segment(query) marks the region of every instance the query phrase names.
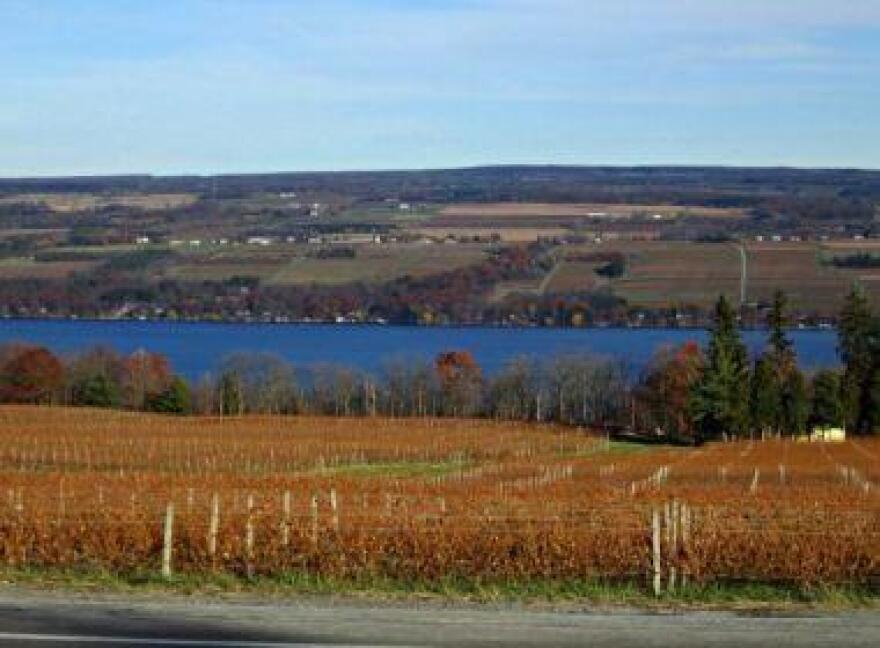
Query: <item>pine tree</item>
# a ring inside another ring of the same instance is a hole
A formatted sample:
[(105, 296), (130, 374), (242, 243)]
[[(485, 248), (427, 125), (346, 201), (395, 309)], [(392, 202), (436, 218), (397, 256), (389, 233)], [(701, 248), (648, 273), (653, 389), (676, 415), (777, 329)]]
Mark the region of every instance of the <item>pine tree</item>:
[(783, 291), (777, 290), (774, 294), (771, 311), (768, 317), (768, 322), (770, 329), (769, 342), (772, 353), (776, 356), (777, 360), (788, 360), (793, 358), (794, 354), (792, 342), (788, 338), (785, 332), (785, 327), (787, 323), (787, 319), (785, 311), (787, 300)]
[(764, 355), (755, 362), (751, 383), (751, 390), (750, 409), (752, 429), (760, 433), (762, 438), (777, 430), (779, 414), (782, 408), (780, 391), (775, 367), (768, 356)]
[(90, 407), (113, 408), (120, 407), (122, 400), (121, 391), (117, 383), (104, 374), (97, 374), (87, 377), (74, 387), (74, 403)]
[(813, 377), (813, 393), (809, 425), (814, 428), (836, 428), (843, 424), (844, 415), (843, 404), (841, 396), (841, 375), (836, 370), (821, 370)]
[(806, 429), (810, 413), (810, 403), (804, 378), (802, 372), (796, 367), (788, 372), (782, 385), (781, 402), (781, 412), (780, 431), (791, 436), (802, 434)]
[(146, 402), (146, 409), (149, 411), (168, 414), (185, 414), (191, 412), (191, 393), (189, 387), (185, 381), (179, 377), (175, 377), (167, 388), (158, 394), (149, 396)]
[(700, 440), (732, 436), (739, 437), (745, 434), (749, 426), (749, 376), (747, 352), (739, 333), (734, 312), (728, 300), (722, 295), (717, 302), (715, 310), (715, 321), (707, 351), (707, 364), (694, 390), (690, 407)]
[(838, 350), (845, 367), (842, 383), (844, 402), (845, 425), (848, 429), (857, 433), (865, 433), (870, 427), (872, 392), (871, 384), (875, 366), (874, 337), (875, 322), (866, 297), (858, 285), (854, 285), (847, 296), (839, 319), (838, 332), (839, 339)]
[(769, 333), (767, 350), (762, 357), (771, 368), (771, 375), (766, 386), (771, 392), (766, 398), (776, 400), (775, 410), (770, 417), (772, 430), (780, 434), (795, 434), (803, 432), (809, 412), (809, 407), (804, 380), (798, 369), (796, 356), (793, 345), (785, 330), (787, 319), (785, 309), (787, 301), (782, 290), (777, 290), (774, 294), (771, 311), (768, 317)]

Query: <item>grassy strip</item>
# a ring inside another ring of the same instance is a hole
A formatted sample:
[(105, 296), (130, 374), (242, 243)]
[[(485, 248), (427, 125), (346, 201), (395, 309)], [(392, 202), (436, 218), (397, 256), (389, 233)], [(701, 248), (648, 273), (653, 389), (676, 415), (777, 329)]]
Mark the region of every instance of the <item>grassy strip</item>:
[(755, 583), (698, 585), (656, 597), (636, 582), (613, 583), (596, 580), (559, 581), (487, 581), (450, 577), (434, 581), (405, 581), (376, 576), (352, 579), (340, 579), (301, 572), (292, 572), (269, 577), (261, 576), (249, 579), (226, 573), (177, 574), (166, 579), (156, 572), (117, 574), (104, 571), (13, 569), (0, 569), (0, 579), (6, 584), (20, 584), (43, 588), (126, 593), (142, 592), (184, 594), (247, 594), (269, 596), (314, 595), (338, 595), (397, 600), (424, 599), (485, 603), (511, 602), (528, 603), (570, 603), (656, 607), (683, 607), (727, 609), (813, 607), (832, 609), (880, 608), (880, 590), (854, 586), (823, 586), (810, 589), (786, 585)]
[(330, 467), (316, 469), (312, 471), (316, 473), (367, 477), (372, 476), (381, 476), (402, 478), (426, 476), (441, 476), (471, 467), (474, 463), (466, 461), (449, 461), (445, 462), (386, 462), (342, 464)]

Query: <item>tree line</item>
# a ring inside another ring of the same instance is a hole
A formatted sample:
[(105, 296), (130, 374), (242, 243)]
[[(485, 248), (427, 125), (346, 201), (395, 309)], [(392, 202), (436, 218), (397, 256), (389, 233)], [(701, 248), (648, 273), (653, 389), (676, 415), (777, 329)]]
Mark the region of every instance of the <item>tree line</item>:
[(307, 414), (343, 416), (474, 417), (557, 423), (697, 442), (716, 439), (797, 435), (814, 428), (844, 427), (852, 433), (867, 434), (880, 430), (880, 319), (872, 311), (862, 291), (853, 288), (840, 315), (839, 346), (842, 368), (806, 372), (801, 368), (786, 328), (785, 295), (777, 292), (771, 311), (766, 349), (752, 358), (741, 338), (735, 310), (723, 296), (717, 302), (708, 344), (703, 349), (695, 342), (658, 350), (649, 364), (636, 375), (621, 362), (587, 354), (563, 356), (544, 360), (527, 357), (513, 359), (493, 375), (486, 375), (469, 352), (457, 350), (440, 353), (433, 359), (390, 359), (377, 373), (332, 364), (298, 368), (274, 354), (238, 353), (226, 357), (214, 372), (191, 382), (176, 374), (165, 357), (142, 350), (126, 356), (101, 346), (60, 358), (44, 347), (13, 343), (0, 347), (0, 401), (26, 403), (116, 408), (164, 413), (225, 416)]

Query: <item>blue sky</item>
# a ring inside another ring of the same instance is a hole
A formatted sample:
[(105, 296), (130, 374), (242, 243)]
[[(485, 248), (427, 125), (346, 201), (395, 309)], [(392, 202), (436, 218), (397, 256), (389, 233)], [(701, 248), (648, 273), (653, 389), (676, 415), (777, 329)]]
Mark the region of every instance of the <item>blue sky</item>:
[(164, 173), (445, 167), (495, 163), (627, 164), (707, 164), (880, 167), (880, 0), (319, 0), (0, 0), (0, 176), (145, 172)]

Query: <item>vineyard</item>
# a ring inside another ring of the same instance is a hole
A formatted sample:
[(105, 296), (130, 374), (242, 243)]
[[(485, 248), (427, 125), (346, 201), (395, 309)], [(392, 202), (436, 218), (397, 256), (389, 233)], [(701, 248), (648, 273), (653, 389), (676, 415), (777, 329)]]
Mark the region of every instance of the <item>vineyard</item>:
[(791, 440), (715, 444), (696, 449), (648, 449), (618, 444), (569, 428), (472, 420), (276, 417), (178, 418), (95, 410), (6, 406), (0, 409), (0, 561), (9, 568), (106, 570), (115, 573), (223, 573), (249, 577), (301, 573), (351, 580), (380, 578), (431, 583), (454, 577), (482, 581), (556, 581), (589, 580), (636, 583), (659, 592), (693, 584), (746, 581), (809, 587), (833, 583), (875, 588), (880, 580), (880, 441), (859, 439), (837, 444), (801, 443)]

